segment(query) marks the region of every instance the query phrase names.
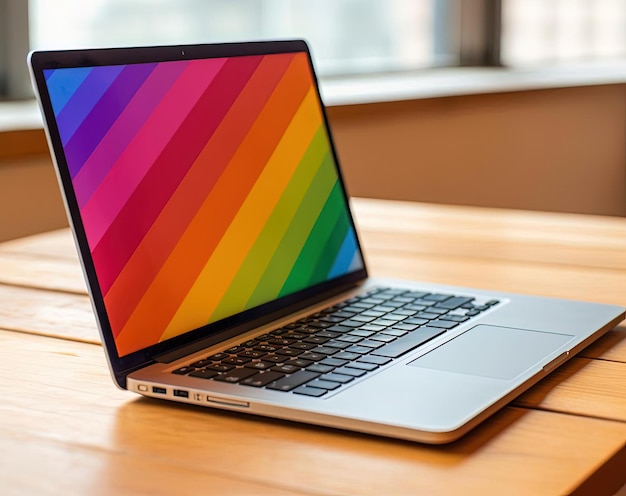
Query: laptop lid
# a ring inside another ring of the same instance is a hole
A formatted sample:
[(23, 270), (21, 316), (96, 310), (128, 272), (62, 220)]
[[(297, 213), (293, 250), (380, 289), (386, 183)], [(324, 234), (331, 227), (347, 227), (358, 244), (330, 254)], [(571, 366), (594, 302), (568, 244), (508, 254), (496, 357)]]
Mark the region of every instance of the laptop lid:
[(151, 362), (159, 354), (238, 333), (362, 281), (367, 274), (306, 43), (296, 39), (291, 41), (185, 46), (39, 52), (30, 53), (29, 65), (45, 120), (47, 133), (110, 366), (119, 385), (124, 386), (126, 374)]

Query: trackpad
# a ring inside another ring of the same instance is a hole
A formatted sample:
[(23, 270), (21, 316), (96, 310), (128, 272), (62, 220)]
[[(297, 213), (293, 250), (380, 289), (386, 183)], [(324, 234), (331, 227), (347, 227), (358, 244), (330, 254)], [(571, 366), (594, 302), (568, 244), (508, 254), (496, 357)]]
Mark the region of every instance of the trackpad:
[(486, 325), (478, 325), (429, 353), (408, 364), (412, 366), (463, 374), (467, 374), (499, 379), (511, 380), (539, 362), (544, 362), (546, 357), (571, 340), (575, 336), (562, 334)]

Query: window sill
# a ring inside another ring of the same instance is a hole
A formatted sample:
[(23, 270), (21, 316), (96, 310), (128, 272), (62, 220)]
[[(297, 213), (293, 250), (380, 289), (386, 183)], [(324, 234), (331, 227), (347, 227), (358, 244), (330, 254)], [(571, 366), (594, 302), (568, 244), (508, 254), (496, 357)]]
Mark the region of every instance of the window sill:
[[(570, 65), (561, 67), (533, 68), (527, 69), (489, 68), (446, 68), (400, 73), (394, 73), (332, 78), (321, 78), (321, 92), (326, 106), (360, 105), (365, 104), (470, 95), (612, 84), (626, 84), (626, 60), (614, 63)], [(42, 129), (42, 122), (40, 112), (34, 100), (11, 102), (0, 102), (0, 133), (12, 131)]]

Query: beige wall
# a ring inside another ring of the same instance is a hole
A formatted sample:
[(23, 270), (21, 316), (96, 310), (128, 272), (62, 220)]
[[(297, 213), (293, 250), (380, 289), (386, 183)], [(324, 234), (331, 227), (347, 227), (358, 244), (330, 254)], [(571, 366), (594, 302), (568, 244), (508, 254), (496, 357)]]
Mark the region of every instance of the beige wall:
[[(599, 86), (455, 97), (329, 108), (328, 113), (350, 194), (357, 196), (569, 212), (580, 212), (626, 216), (626, 85)], [(42, 130), (0, 133), (0, 239), (8, 239), (66, 225), (66, 219)]]
[(359, 196), (569, 212), (582, 212), (626, 216), (626, 85), (599, 86), (445, 98), (330, 108), (328, 113), (348, 187), (352, 195)]

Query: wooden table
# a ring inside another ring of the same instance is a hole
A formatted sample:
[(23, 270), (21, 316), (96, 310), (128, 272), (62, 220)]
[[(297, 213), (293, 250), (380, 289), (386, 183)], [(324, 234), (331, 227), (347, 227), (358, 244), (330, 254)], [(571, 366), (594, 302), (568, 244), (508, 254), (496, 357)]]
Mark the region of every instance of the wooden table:
[[(274, 494), (278, 495), (497, 494), (552, 495), (570, 494), (612, 494), (626, 482), (626, 327), (617, 328), (460, 441), (446, 446), (429, 446), (325, 429), (142, 398), (113, 386), (98, 339), (94, 320), (69, 232), (62, 230), (0, 244), (0, 494)], [(354, 205), (372, 275), (421, 279), (429, 281), (620, 304), (626, 304), (626, 219), (416, 204), (356, 199)]]

